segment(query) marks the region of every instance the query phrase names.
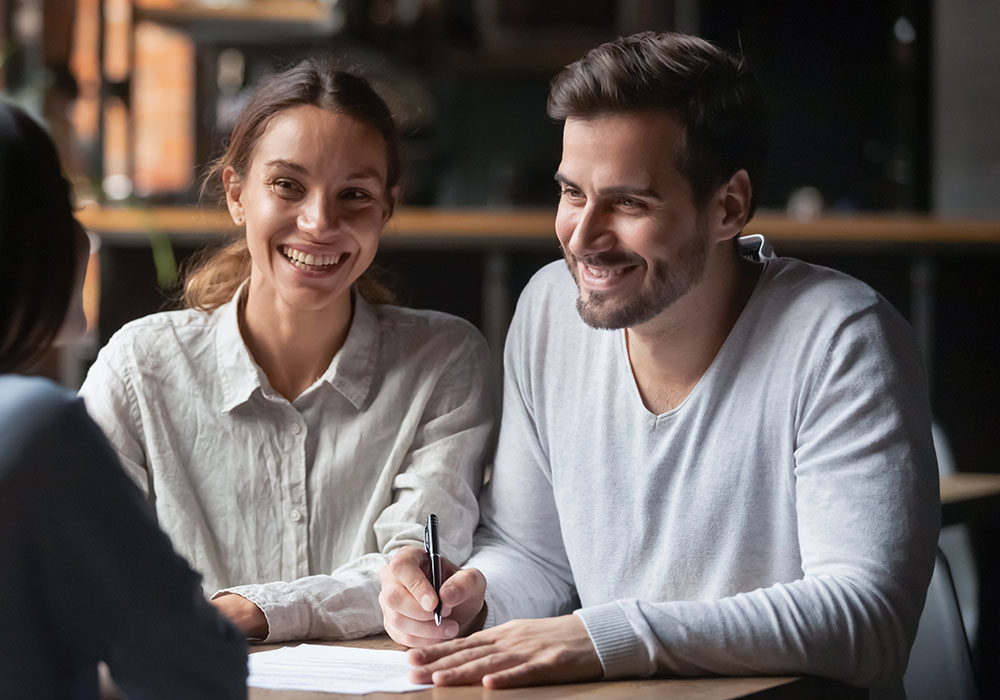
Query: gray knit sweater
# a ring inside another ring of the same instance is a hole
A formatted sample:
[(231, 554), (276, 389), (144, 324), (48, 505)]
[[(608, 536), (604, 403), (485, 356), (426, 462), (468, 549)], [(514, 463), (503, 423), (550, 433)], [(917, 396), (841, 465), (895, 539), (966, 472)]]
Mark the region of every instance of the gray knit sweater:
[(754, 293), (718, 355), (689, 396), (674, 409), (657, 417), (644, 408), (630, 369), (622, 333), (586, 327), (575, 310), (576, 287), (561, 261), (540, 270), (523, 293), (507, 340), (503, 418), (493, 480), (483, 496), (483, 518), (469, 565), (482, 569), (488, 581), (488, 625), (579, 610), (608, 677), (662, 675), (811, 673), (865, 686), (898, 687), (916, 629), (932, 567), (939, 522), (938, 483), (924, 373), (909, 327), (894, 309), (866, 285), (839, 273), (785, 258), (767, 261)]

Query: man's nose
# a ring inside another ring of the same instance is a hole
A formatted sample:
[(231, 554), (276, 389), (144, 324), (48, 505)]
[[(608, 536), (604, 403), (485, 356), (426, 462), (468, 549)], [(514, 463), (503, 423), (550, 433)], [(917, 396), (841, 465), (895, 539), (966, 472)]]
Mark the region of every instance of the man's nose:
[(589, 203), (580, 210), (577, 218), (572, 222), (573, 228), (566, 248), (577, 257), (583, 257), (597, 253), (605, 252), (615, 247), (615, 238), (612, 228), (610, 219), (597, 204)]

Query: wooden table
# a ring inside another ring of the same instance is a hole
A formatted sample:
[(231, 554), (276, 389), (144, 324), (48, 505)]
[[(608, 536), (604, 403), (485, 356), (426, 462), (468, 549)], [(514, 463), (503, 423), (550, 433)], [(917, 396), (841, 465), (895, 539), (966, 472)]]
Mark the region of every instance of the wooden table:
[[(548, 686), (492, 691), (476, 686), (437, 688), (407, 693), (374, 693), (363, 696), (305, 691), (285, 691), (249, 688), (249, 700), (331, 700), (335, 698), (377, 698), (383, 700), (470, 700), (484, 698), (492, 700), (547, 700), (557, 698), (571, 698), (577, 700), (638, 700), (668, 698), (672, 700), (728, 700), (738, 698), (785, 700), (808, 698), (812, 700), (859, 700), (867, 698), (867, 691), (835, 681), (808, 676), (794, 677), (730, 677), (682, 679), (633, 680)], [(405, 649), (385, 636), (342, 642), (319, 642), (324, 644), (379, 649)], [(280, 648), (282, 644), (250, 646), (250, 653)]]
[(1000, 473), (980, 473), (963, 472), (941, 478), (942, 526), (964, 523), (968, 524), (996, 517), (1000, 511)]

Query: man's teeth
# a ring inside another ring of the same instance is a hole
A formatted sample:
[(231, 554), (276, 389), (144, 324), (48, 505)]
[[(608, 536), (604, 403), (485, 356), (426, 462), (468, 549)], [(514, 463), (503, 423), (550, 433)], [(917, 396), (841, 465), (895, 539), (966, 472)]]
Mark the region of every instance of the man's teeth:
[(285, 247), (281, 250), (285, 256), (292, 261), (299, 264), (318, 267), (335, 265), (341, 260), (344, 255), (343, 253), (330, 255), (314, 255), (289, 247)]
[(624, 267), (612, 269), (596, 268), (588, 265), (587, 268), (590, 274), (594, 277), (603, 279), (623, 274), (629, 267)]

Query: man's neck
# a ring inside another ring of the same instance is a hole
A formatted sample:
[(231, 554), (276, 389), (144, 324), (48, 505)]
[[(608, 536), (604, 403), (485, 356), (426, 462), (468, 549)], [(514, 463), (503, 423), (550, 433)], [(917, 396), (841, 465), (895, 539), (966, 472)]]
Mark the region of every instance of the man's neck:
[(630, 364), (642, 399), (647, 409), (657, 415), (673, 409), (687, 397), (707, 370), (726, 340), (751, 295), (761, 270), (760, 266), (733, 257), (715, 262), (715, 269), (707, 268), (701, 281), (686, 295), (648, 323), (625, 330)]

